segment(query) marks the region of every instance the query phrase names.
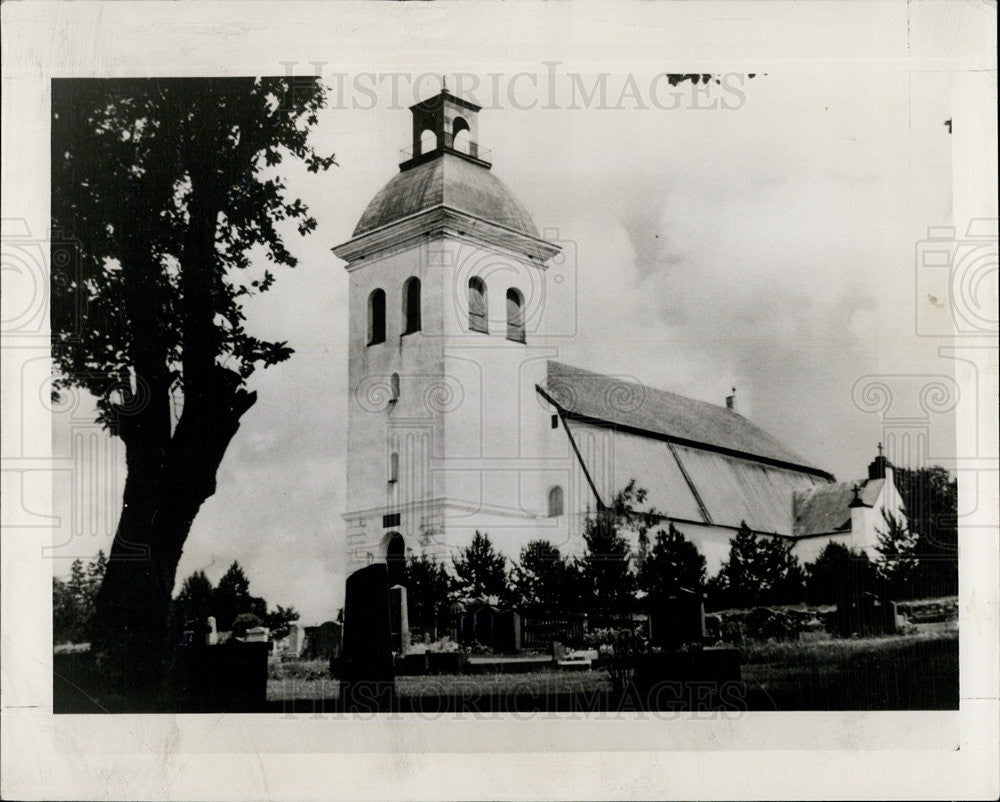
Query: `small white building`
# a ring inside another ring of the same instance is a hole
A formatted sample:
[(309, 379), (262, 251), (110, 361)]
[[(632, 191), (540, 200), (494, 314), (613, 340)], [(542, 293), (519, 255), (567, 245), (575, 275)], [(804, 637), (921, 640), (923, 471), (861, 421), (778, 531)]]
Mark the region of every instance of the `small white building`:
[(871, 551), (884, 507), (898, 515), (902, 509), (888, 462), (881, 456), (870, 466), (868, 479), (838, 484), (828, 472), (812, 465), (738, 413), (731, 397), (721, 406), (651, 388), (626, 378), (597, 374), (554, 361), (558, 346), (576, 333), (573, 265), (552, 237), (542, 236), (524, 207), (492, 172), (489, 154), (478, 146), (478, 106), (444, 92), (412, 108), (412, 142), (397, 173), (369, 203), (350, 240), (334, 248), (349, 273), (349, 381), (347, 479), (347, 573), (377, 561), (390, 564), (390, 585), (408, 552), (448, 557), (469, 544), (476, 530), (487, 532), (500, 550), (513, 559), (530, 540), (547, 539), (567, 554), (581, 553), (583, 518), (599, 504), (607, 504), (632, 478), (649, 493), (647, 501), (699, 547), (712, 574), (727, 556), (729, 540), (744, 521), (757, 533), (793, 539), (801, 560), (812, 560), (830, 539)]

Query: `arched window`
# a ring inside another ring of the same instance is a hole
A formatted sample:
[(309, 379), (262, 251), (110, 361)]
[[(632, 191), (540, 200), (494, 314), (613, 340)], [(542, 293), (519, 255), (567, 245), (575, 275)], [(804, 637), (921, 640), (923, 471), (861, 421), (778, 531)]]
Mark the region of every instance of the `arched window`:
[(381, 289), (376, 289), (369, 294), (368, 305), (368, 345), (385, 342), (385, 303), (386, 299), (385, 292)]
[(525, 336), (523, 314), (523, 299), (521, 294), (517, 289), (511, 288), (507, 292), (506, 298), (507, 302), (507, 339), (517, 342), (525, 343)]
[(400, 379), (399, 374), (395, 372), (391, 374), (390, 381), (390, 402), (393, 403), (398, 400), (400, 393)]
[(430, 129), (426, 129), (421, 133), (420, 140), (420, 154), (424, 154), (432, 152), (438, 148), (438, 141), (436, 133)]
[(388, 482), (393, 483), (398, 482), (399, 462), (398, 452), (393, 452), (390, 454), (389, 467), (389, 471)]
[(406, 552), (404, 539), (397, 531), (389, 534), (386, 549), (386, 561), (388, 572), (388, 583), (390, 587), (404, 583), (405, 579)]
[(403, 293), (403, 335), (421, 331), (421, 287), (419, 278), (414, 276), (409, 278), (404, 284)]
[(470, 129), (467, 121), (461, 117), (456, 117), (452, 124), (452, 148), (463, 153), (471, 153), (470, 145), (471, 143), (470, 136)]
[(469, 281), (469, 330), (488, 334), (487, 303), (487, 291), (485, 282), (480, 277), (471, 277)]
[(549, 517), (554, 517), (561, 516), (564, 511), (563, 491), (561, 486), (555, 486), (550, 489), (548, 497), (548, 513)]

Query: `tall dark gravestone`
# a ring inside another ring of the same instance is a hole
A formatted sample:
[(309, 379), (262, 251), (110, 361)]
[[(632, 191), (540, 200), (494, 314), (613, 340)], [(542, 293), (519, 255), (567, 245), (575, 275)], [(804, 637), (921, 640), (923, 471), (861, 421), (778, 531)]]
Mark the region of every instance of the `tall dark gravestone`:
[(346, 712), (387, 712), (392, 709), (395, 699), (394, 675), (391, 642), (391, 617), (387, 565), (373, 564), (355, 572), (347, 578), (345, 597), (340, 696), (342, 709)]
[(705, 637), (705, 616), (702, 595), (697, 592), (680, 589), (673, 595), (666, 598), (650, 598), (649, 605), (651, 632), (651, 640), (653, 644), (665, 649), (676, 649), (686, 644), (695, 643), (702, 643)]

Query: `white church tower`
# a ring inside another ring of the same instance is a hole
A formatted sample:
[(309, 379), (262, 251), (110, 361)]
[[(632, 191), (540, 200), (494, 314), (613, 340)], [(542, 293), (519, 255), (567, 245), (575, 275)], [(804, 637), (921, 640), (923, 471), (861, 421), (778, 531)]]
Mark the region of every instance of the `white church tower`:
[(563, 485), (571, 457), (549, 429), (557, 423), (534, 390), (546, 377), (546, 362), (554, 353), (543, 340), (552, 311), (546, 308), (547, 262), (561, 250), (541, 237), (529, 214), (492, 172), (489, 154), (479, 146), (477, 106), (445, 91), (412, 107), (412, 145), (394, 178), (371, 200), (349, 241), (333, 249), (349, 273), (349, 384), (347, 478), (347, 574), (372, 562), (388, 562), (391, 581), (405, 555), (425, 553), (445, 558), (469, 543), (475, 530), (486, 531), (504, 552), (515, 557), (521, 545), (540, 536), (555, 542), (565, 538), (558, 515), (550, 515), (552, 488)]

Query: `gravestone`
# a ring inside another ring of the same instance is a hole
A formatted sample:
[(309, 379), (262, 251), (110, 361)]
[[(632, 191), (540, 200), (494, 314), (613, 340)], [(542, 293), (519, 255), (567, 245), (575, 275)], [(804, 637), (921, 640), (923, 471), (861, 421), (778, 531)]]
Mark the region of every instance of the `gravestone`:
[(851, 597), (841, 598), (838, 602), (834, 615), (835, 627), (839, 634), (846, 637), (853, 634), (872, 635), (894, 634), (898, 631), (899, 619), (896, 603), (869, 592), (865, 592)]
[(342, 708), (347, 712), (386, 712), (392, 709), (395, 699), (395, 689), (391, 642), (391, 621), (387, 566), (383, 563), (370, 565), (351, 574), (347, 579), (344, 612), (340, 697)]
[(493, 617), (493, 650), (498, 653), (513, 654), (520, 652), (521, 644), (521, 623), (519, 614), (513, 611), (497, 611)]
[(401, 585), (394, 585), (389, 589), (390, 599), (390, 608), (392, 651), (405, 655), (410, 644), (410, 637), (408, 619), (407, 589)]
[(494, 623), (495, 609), (488, 605), (482, 605), (472, 613), (472, 622), (473, 640), (485, 646), (493, 648), (494, 634)]
[(213, 616), (209, 616), (206, 621), (206, 645), (213, 646), (218, 644), (218, 636), (216, 618)]
[(497, 653), (509, 654), (518, 653), (521, 648), (521, 619), (519, 614), (514, 611), (502, 611), (488, 604), (482, 604), (461, 615), (458, 631), (459, 642), (466, 644), (478, 643)]
[(685, 644), (694, 643), (702, 643), (705, 638), (705, 617), (703, 601), (700, 593), (679, 588), (676, 594), (665, 598), (649, 597), (651, 640), (653, 644), (665, 649), (676, 649)]
[(176, 648), (168, 683), (168, 703), (174, 712), (191, 713), (225, 712), (240, 713), (262, 712), (266, 711), (267, 665), (268, 643), (246, 642), (232, 638), (222, 645), (210, 646), (199, 640), (189, 643), (183, 643)]

